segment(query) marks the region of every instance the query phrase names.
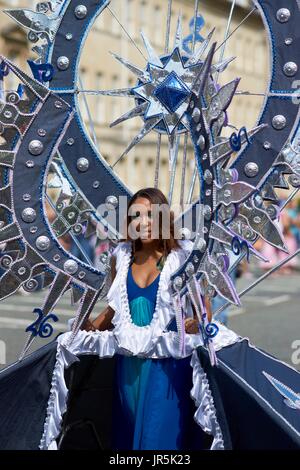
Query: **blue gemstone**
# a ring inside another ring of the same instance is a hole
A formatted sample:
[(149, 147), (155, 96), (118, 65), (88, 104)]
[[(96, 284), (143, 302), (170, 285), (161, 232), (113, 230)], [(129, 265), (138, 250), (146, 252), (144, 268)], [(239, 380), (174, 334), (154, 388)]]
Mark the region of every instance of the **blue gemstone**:
[(180, 79), (175, 72), (171, 72), (165, 80), (158, 86), (154, 92), (154, 94), (159, 100), (167, 109), (170, 113), (174, 113), (177, 110), (190, 94), (190, 90), (186, 86)]

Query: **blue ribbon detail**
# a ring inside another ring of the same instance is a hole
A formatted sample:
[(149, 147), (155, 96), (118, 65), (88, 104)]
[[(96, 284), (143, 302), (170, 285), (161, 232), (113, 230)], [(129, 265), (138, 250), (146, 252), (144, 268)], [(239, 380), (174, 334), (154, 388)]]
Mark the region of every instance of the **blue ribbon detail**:
[(246, 140), (249, 144), (251, 143), (250, 139), (248, 135), (247, 129), (244, 127), (243, 127), (239, 130), (238, 134), (234, 132), (230, 137), (230, 143), (232, 150), (237, 151), (241, 150), (242, 142), (241, 138), (244, 133)]
[(51, 314), (47, 315), (42, 321), (43, 311), (39, 308), (35, 308), (32, 313), (36, 313), (38, 316), (37, 320), (27, 327), (25, 331), (27, 332), (31, 332), (32, 333), (34, 337), (39, 336), (42, 338), (46, 338), (50, 337), (53, 333), (53, 326), (49, 323), (46, 322), (51, 318), (54, 322), (58, 322), (58, 318), (55, 314)]
[(20, 98), (22, 98), (22, 97), (24, 93), (24, 88), (22, 84), (20, 83), (18, 86), (17, 92)]
[(9, 68), (5, 61), (3, 59), (0, 64), (0, 80), (3, 80), (5, 76), (7, 76), (9, 73)]
[(210, 338), (212, 338), (216, 336), (219, 331), (219, 327), (214, 323), (209, 323), (205, 328), (206, 335)]
[(205, 21), (202, 15), (198, 15), (196, 18), (196, 31), (195, 30), (194, 21), (195, 21), (194, 16), (189, 23), (190, 33), (188, 36), (184, 38), (183, 43), (183, 48), (186, 52), (190, 54), (192, 53), (192, 49), (194, 34), (196, 32), (195, 37), (195, 44), (197, 44), (197, 42), (203, 42), (204, 40), (200, 33), (201, 29), (205, 26)]
[(48, 82), (52, 80), (54, 73), (54, 67), (50, 64), (49, 63), (39, 64), (31, 60), (26, 61), (29, 65), (31, 69), (34, 78), (40, 82)]
[(232, 241), (231, 246), (232, 252), (236, 255), (240, 255), (243, 249), (245, 248), (246, 253), (247, 261), (249, 264), (250, 251), (248, 243), (244, 240), (241, 241), (238, 237), (234, 237)]

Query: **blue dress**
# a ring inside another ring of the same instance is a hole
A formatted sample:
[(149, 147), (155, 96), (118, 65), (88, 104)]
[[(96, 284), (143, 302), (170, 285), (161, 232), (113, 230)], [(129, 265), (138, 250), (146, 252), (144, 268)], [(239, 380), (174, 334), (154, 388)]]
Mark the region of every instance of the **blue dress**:
[[(190, 357), (182, 359), (167, 358), (161, 359), (146, 359), (133, 356), (116, 355), (115, 390), (113, 413), (113, 450), (158, 450), (201, 449), (202, 437), (202, 431), (192, 418), (196, 407), (190, 397), (190, 391), (192, 387), (192, 369), (190, 365)], [(139, 287), (134, 280), (130, 266), (127, 279), (127, 291), (132, 321), (139, 326), (146, 326), (151, 322), (155, 308), (157, 291), (160, 275), (146, 288)], [(168, 329), (176, 330), (176, 320), (170, 324)]]

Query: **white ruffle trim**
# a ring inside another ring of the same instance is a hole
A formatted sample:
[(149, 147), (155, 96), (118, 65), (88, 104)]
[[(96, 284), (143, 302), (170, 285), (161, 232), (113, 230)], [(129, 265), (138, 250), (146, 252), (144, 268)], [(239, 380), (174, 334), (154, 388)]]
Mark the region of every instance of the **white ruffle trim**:
[[(126, 282), (131, 256), (131, 242), (122, 242), (116, 247), (113, 253), (116, 257), (117, 263), (117, 271), (116, 276), (107, 294), (107, 302), (116, 311), (112, 321), (115, 327), (112, 331), (99, 331), (93, 332), (79, 331), (70, 346), (66, 348), (72, 332), (65, 333), (57, 338), (58, 343), (57, 354), (43, 434), (40, 444), (40, 449), (57, 449), (56, 440), (60, 433), (62, 417), (67, 408), (68, 391), (64, 378), (64, 370), (77, 360), (77, 356), (87, 354), (97, 355), (101, 358), (112, 357), (116, 354), (131, 355), (147, 358), (158, 359), (170, 357), (180, 358), (192, 355), (193, 379), (193, 387), (191, 394), (198, 407), (195, 417), (198, 424), (206, 431), (214, 435), (214, 441), (211, 449), (217, 449), (222, 448), (222, 440), (210, 391), (206, 376), (197, 358), (196, 349), (203, 344), (202, 336), (198, 334), (185, 334), (185, 356), (181, 352), (178, 332), (166, 331), (167, 327), (175, 315), (173, 311), (169, 278), (184, 261), (192, 247), (193, 243), (187, 240), (180, 241), (181, 250), (172, 250), (168, 256), (160, 276), (155, 309), (150, 325), (139, 327), (132, 322), (130, 312)], [(214, 322), (219, 326), (219, 332), (213, 340), (216, 351), (240, 340), (239, 336), (218, 322)]]
[(197, 409), (194, 415), (194, 419), (204, 432), (213, 436), (213, 441), (210, 450), (224, 450), (224, 443), (221, 429), (218, 422), (213, 399), (206, 374), (201, 366), (196, 349), (193, 353), (190, 363), (193, 369), (193, 387), (190, 394), (194, 401)]
[(57, 450), (56, 438), (57, 438), (60, 432), (61, 428), (62, 417), (67, 408), (67, 404), (68, 390), (65, 382), (64, 373), (65, 368), (68, 368), (70, 365), (79, 360), (76, 356), (67, 351), (58, 341), (56, 357), (56, 362), (53, 374), (50, 392), (50, 396), (48, 402), (47, 410), (43, 434), (39, 446), (40, 450)]
[[(178, 353), (179, 349), (178, 333), (172, 331), (162, 334), (155, 343), (152, 351), (147, 354), (142, 353), (143, 345), (141, 336), (135, 335), (127, 351), (120, 347), (114, 335), (114, 331), (88, 332), (80, 330), (74, 339), (73, 343), (66, 349), (71, 332), (60, 335), (57, 339), (58, 346), (50, 393), (44, 430), (40, 445), (40, 450), (52, 450), (57, 449), (56, 440), (61, 430), (62, 417), (67, 408), (68, 390), (65, 383), (64, 370), (76, 361), (79, 355), (97, 355), (101, 358), (112, 357), (117, 353), (133, 355), (132, 349), (139, 351), (138, 356), (156, 359), (167, 357), (183, 357)], [(219, 432), (215, 416), (215, 411), (206, 376), (197, 358), (196, 348), (203, 344), (200, 335), (190, 335), (186, 334), (186, 356), (192, 355), (191, 364), (193, 368), (193, 387), (191, 394), (198, 408), (195, 415), (196, 422), (200, 425), (205, 432), (211, 432), (215, 437), (212, 449), (221, 448)], [(241, 338), (223, 325), (218, 323), (219, 331), (214, 340), (216, 351), (240, 340)]]

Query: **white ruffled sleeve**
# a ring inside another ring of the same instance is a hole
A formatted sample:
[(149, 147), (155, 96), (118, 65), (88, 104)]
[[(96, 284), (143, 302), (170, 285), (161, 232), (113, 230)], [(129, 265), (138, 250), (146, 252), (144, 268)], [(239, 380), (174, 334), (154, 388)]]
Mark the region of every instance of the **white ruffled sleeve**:
[(125, 248), (128, 244), (128, 242), (119, 242), (110, 255), (115, 257), (116, 259), (116, 275), (114, 280), (111, 284), (109, 289), (106, 295), (106, 300), (109, 306), (115, 311), (117, 310), (119, 304), (118, 301), (118, 296), (120, 295), (117, 288), (119, 281), (119, 279), (120, 267), (122, 263), (122, 259), (124, 252)]

